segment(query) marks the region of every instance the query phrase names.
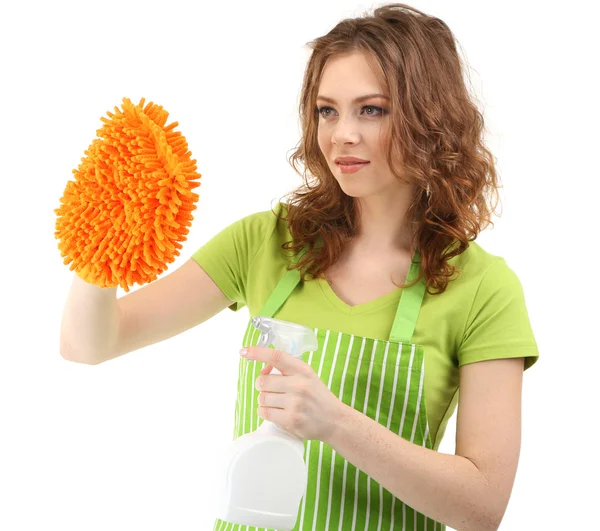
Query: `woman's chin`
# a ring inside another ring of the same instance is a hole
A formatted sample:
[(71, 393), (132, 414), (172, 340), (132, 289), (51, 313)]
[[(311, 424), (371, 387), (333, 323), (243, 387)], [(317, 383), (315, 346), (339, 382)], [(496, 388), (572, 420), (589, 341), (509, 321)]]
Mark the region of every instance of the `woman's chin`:
[(357, 185), (345, 183), (343, 184), (339, 183), (341, 189), (346, 195), (351, 197), (358, 198), (365, 197), (369, 195), (369, 191), (365, 189), (364, 186), (359, 184)]

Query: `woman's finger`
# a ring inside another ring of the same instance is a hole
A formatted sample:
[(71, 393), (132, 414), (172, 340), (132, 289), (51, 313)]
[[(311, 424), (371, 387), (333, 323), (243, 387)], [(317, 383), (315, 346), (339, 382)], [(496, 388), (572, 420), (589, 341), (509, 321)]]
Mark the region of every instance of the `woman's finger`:
[(268, 365), (261, 369), (260, 374), (268, 374), (272, 371), (273, 367), (272, 365)]
[(283, 393), (264, 392), (264, 391), (259, 393), (258, 398), (258, 402), (259, 406), (264, 407), (270, 408), (285, 409), (288, 405), (288, 397)]

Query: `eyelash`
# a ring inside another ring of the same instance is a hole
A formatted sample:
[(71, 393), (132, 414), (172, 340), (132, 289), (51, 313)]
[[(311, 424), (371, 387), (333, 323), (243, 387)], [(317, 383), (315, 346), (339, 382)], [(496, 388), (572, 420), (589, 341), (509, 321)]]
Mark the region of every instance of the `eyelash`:
[[(363, 109), (370, 108), (377, 109), (381, 114), (379, 115), (385, 115), (388, 111), (380, 107), (372, 105), (366, 105), (361, 108), (361, 110)], [(321, 107), (318, 107), (315, 109), (317, 114), (323, 118), (327, 118), (330, 116), (323, 116), (322, 111), (328, 109), (334, 110), (333, 109), (333, 108), (329, 106), (325, 106)], [(367, 116), (376, 116), (371, 114)]]

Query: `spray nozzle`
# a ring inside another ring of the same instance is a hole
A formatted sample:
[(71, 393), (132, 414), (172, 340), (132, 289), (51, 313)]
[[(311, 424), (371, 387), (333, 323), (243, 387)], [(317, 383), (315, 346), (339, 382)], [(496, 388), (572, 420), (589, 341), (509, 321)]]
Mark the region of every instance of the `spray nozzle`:
[(314, 332), (311, 328), (296, 323), (284, 321), (268, 317), (256, 317), (252, 319), (252, 323), (261, 333), (257, 346), (269, 346), (271, 343), (277, 349), (287, 353), (297, 358), (301, 357), (303, 353), (317, 350), (318, 346), (318, 340)]

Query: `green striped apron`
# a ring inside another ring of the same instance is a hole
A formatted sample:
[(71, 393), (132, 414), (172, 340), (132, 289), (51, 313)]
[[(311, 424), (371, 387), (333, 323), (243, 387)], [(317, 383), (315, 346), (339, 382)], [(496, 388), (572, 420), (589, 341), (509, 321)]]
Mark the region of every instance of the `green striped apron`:
[[(389, 340), (385, 341), (315, 327), (319, 347), (316, 351), (305, 353), (302, 358), (340, 400), (411, 442), (431, 449), (424, 394), (424, 350), (422, 345), (412, 344), (411, 340), (425, 291), (425, 280), (402, 292)], [(444, 531), (446, 526), (414, 510), (334, 451), (330, 446), (319, 440), (304, 440), (305, 460), (308, 467), (308, 485), (300, 506), (295, 531), (379, 531), (383, 530)], [(240, 357), (237, 398), (235, 412), (234, 439), (257, 429), (264, 420), (257, 415), (259, 391), (255, 387), (255, 381), (265, 364)], [(300, 281), (300, 272), (296, 269), (286, 272), (264, 305), (258, 316), (273, 317)], [(216, 519), (213, 531), (276, 531), (268, 529), (236, 524)], [(252, 315), (244, 335), (243, 346), (256, 346), (260, 333), (252, 324)], [(407, 278), (407, 284), (419, 275), (420, 254), (416, 251)]]

